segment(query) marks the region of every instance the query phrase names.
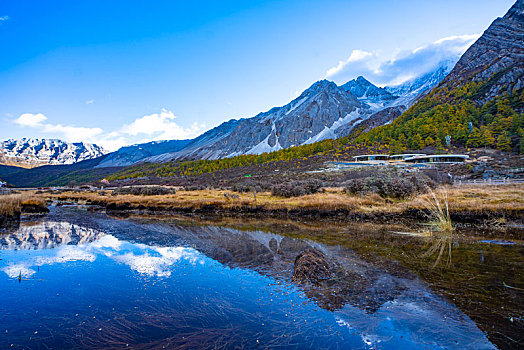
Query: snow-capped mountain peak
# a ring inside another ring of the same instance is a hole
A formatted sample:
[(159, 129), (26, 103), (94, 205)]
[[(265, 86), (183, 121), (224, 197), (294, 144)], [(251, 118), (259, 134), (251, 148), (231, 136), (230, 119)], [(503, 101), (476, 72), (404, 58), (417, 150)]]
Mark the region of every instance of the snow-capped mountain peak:
[(24, 138), (20, 139), (10, 139), (0, 143), (0, 163), (11, 165), (19, 165), (27, 167), (31, 167), (43, 165), (51, 165), (70, 164), (89, 159), (100, 157), (108, 152), (98, 145), (81, 142), (79, 143), (69, 143), (56, 139), (47, 139)]
[(359, 77), (348, 82), (340, 86), (344, 91), (349, 92), (355, 96), (361, 101), (369, 106), (373, 110), (378, 110), (384, 108), (392, 101), (398, 98), (389, 92), (384, 88), (381, 88), (376, 86), (360, 75)]

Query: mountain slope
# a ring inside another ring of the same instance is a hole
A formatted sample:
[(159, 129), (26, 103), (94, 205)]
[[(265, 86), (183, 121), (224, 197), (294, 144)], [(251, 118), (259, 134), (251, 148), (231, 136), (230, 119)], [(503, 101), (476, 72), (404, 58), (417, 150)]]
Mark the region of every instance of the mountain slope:
[(166, 141), (156, 141), (140, 144), (122, 147), (116, 151), (111, 153), (102, 161), (96, 167), (104, 167), (125, 166), (133, 164), (143, 159), (157, 155), (177, 151), (184, 148), (192, 140), (168, 140)]
[(15, 165), (29, 167), (44, 165), (72, 164), (80, 161), (99, 157), (107, 153), (103, 148), (94, 144), (84, 143), (69, 143), (56, 139), (43, 139), (23, 138), (18, 140), (12, 139), (5, 141), (0, 144), (1, 155), (0, 164)]
[(484, 103), (491, 98), (516, 89), (522, 89), (524, 85), (523, 75), (524, 69), (524, 1), (518, 0), (502, 18), (497, 18), (482, 35), (463, 55), (443, 83), (451, 87), (457, 87), (472, 81), (485, 81), (491, 79), (490, 86), (479, 93), (475, 100)]
[(241, 120), (231, 119), (208, 131), (189, 142), (181, 151), (166, 153), (144, 159), (143, 162), (160, 162), (173, 159), (185, 157), (204, 158), (212, 158), (212, 155), (207, 154), (207, 148), (218, 142), (224, 138), (228, 137), (235, 128), (240, 124)]
[(356, 97), (338, 87), (335, 83), (324, 80), (315, 83), (297, 98), (285, 106), (273, 108), (252, 118), (230, 121), (206, 133), (192, 142), (184, 150), (162, 157), (153, 157), (147, 161), (160, 161), (191, 158), (198, 159), (215, 159), (243, 154), (257, 154), (274, 151), (330, 137), (337, 137), (337, 127), (370, 114), (369, 107), (362, 105)]
[[(523, 90), (524, 58), (524, 0), (518, 0), (504, 17), (496, 19), (483, 34), (463, 55), (446, 78), (430, 93), (416, 103), (407, 111), (390, 125), (372, 130), (358, 137), (356, 141), (364, 143), (382, 142), (390, 144), (394, 150), (401, 151), (405, 149), (420, 149), (427, 146), (445, 147), (445, 138), (449, 136), (453, 145), (471, 147), (494, 147), (504, 151), (517, 151), (524, 152), (524, 94)], [(353, 134), (358, 135), (360, 130), (356, 130)]]

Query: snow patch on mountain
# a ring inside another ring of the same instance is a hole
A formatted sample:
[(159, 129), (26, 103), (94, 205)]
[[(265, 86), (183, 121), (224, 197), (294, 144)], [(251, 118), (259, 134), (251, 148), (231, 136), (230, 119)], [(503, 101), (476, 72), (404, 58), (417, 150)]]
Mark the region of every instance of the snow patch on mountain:
[[(276, 130), (275, 124), (273, 122), (271, 132), (265, 139), (245, 153), (248, 154), (258, 154), (267, 153), (280, 150), (282, 147), (280, 144), (276, 135), (277, 131)], [(275, 144), (272, 147), (269, 143), (269, 140), (272, 136), (276, 138)], [(301, 103), (304, 101), (300, 102)]]
[[(362, 114), (360, 109), (357, 109), (348, 114), (344, 117), (336, 121), (329, 127), (326, 126), (321, 132), (307, 140), (302, 144), (309, 144), (320, 141), (326, 139), (331, 139), (329, 138), (336, 139), (337, 137), (336, 130), (350, 123), (355, 121), (360, 118), (365, 117), (370, 114), (368, 113)], [(353, 126), (357, 124), (356, 121)]]
[(305, 96), (297, 102), (295, 102), (293, 106), (284, 114), (287, 115), (288, 115), (301, 105), (301, 104), (307, 100), (307, 96)]

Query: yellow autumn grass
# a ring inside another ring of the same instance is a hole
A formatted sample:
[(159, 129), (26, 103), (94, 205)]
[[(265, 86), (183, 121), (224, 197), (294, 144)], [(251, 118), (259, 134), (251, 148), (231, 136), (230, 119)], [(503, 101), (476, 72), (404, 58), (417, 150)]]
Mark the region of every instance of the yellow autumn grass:
[(45, 206), (46, 203), (44, 198), (40, 195), (38, 195), (33, 192), (24, 192), (26, 193), (18, 194), (0, 195), (0, 216), (8, 216), (8, 217), (16, 215), (17, 213), (21, 213), (23, 206), (33, 205), (38, 206)]
[(421, 194), (410, 199), (401, 201), (384, 199), (375, 194), (362, 196), (345, 194), (341, 188), (331, 188), (319, 193), (291, 198), (272, 196), (270, 192), (257, 193), (256, 202), (252, 193), (235, 193), (230, 191), (210, 189), (195, 191), (188, 191), (180, 190), (175, 194), (150, 196), (120, 195), (112, 196), (107, 193), (104, 195), (98, 192), (79, 191), (77, 192), (69, 191), (58, 193), (32, 194), (36, 196), (43, 196), (47, 199), (106, 205), (113, 204), (156, 209), (170, 209), (201, 208), (207, 206), (216, 206), (224, 208), (247, 207), (257, 207), (269, 210), (280, 209), (305, 209), (330, 210), (345, 209), (353, 212), (370, 213), (397, 213), (412, 209), (427, 209), (427, 203), (437, 199), (441, 200), (446, 196), (450, 212), (469, 212), (473, 213), (494, 212), (502, 214), (507, 213), (524, 213), (524, 185), (478, 186), (473, 186), (443, 187), (438, 188), (432, 193)]

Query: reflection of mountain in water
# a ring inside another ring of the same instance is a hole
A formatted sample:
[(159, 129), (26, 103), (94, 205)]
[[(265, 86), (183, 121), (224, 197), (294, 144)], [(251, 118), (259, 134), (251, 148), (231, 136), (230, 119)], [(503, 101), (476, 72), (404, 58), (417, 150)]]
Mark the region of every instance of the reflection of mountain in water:
[(302, 251), (311, 248), (318, 249), (327, 256), (331, 266), (331, 275), (326, 279), (315, 285), (308, 283), (298, 283), (308, 296), (313, 299), (321, 307), (328, 310), (333, 310), (341, 308), (348, 303), (369, 312), (375, 312), (386, 302), (394, 300), (401, 294), (409, 294), (409, 290), (422, 288), (419, 282), (409, 278), (396, 277), (389, 274), (360, 259), (353, 251), (339, 247), (331, 247), (303, 240), (284, 237), (270, 233), (243, 231), (228, 228), (211, 226), (195, 227), (172, 225), (173, 229), (178, 237), (206, 255), (230, 267), (248, 268), (272, 277), (291, 281), (295, 259)]
[(0, 249), (16, 250), (21, 249), (27, 250), (32, 249), (48, 249), (55, 248), (61, 245), (75, 245), (87, 243), (96, 240), (104, 234), (100, 231), (66, 222), (44, 221), (31, 224), (26, 224), (22, 225), (13, 233), (0, 236)]

